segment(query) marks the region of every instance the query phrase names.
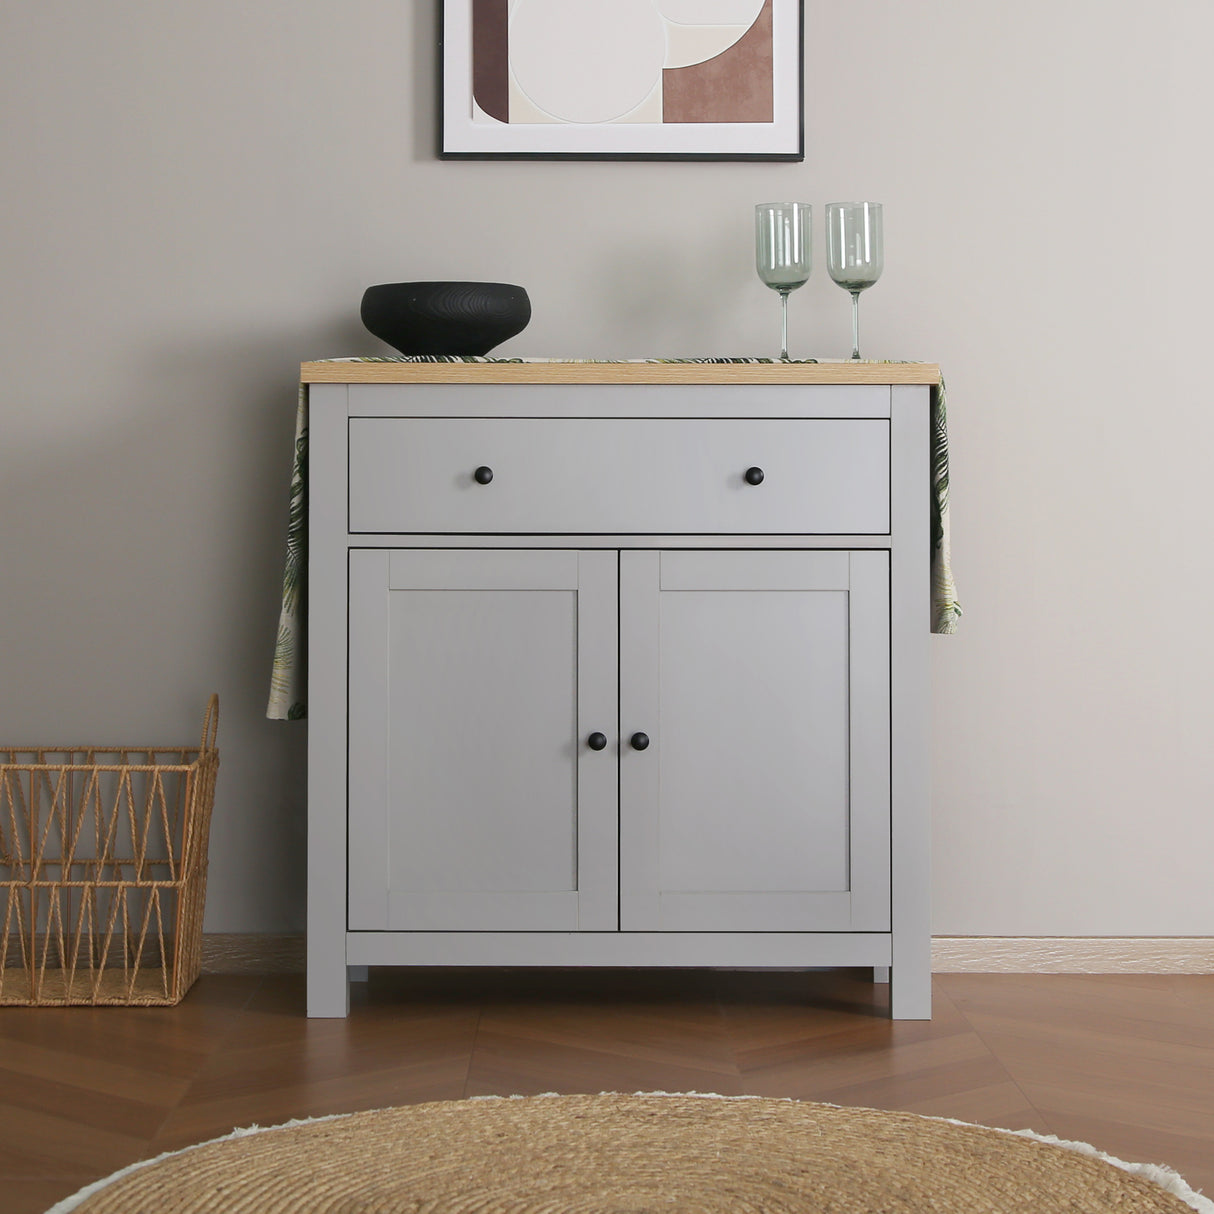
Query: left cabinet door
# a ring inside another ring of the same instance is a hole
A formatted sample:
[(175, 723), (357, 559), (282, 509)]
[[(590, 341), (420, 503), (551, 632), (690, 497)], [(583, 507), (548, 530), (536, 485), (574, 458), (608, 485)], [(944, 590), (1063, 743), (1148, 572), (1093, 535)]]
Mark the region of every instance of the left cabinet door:
[[(618, 929), (617, 556), (616, 552), (412, 549), (351, 551), (349, 581), (349, 926), (351, 930), (557, 931)], [(596, 751), (587, 741), (594, 732), (605, 735), (608, 745)]]

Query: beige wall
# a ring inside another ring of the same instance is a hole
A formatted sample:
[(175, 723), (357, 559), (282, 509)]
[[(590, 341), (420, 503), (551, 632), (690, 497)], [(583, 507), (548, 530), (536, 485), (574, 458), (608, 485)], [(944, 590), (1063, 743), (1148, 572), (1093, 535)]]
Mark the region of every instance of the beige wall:
[[(302, 925), (303, 727), (262, 720), (274, 630), (297, 361), (383, 349), (361, 329), (356, 308), (366, 284), (408, 278), (484, 278), (524, 283), (533, 301), (533, 324), (502, 353), (608, 357), (775, 353), (779, 305), (752, 274), (750, 210), (755, 201), (798, 197), (820, 204), (846, 196), (886, 203), (887, 275), (863, 302), (868, 354), (940, 361), (952, 400), (954, 563), (967, 616), (956, 638), (934, 638), (935, 931), (945, 934), (1214, 935), (1214, 799), (1209, 468), (1214, 419), (1205, 353), (1209, 343), (1211, 46), (1214, 10), (1205, 0), (808, 1), (805, 164), (438, 163), (433, 154), (436, 4), (415, 0), (45, 0), (5, 6), (0, 33), (0, 273), (0, 740), (177, 741), (195, 736), (206, 693), (221, 691), (223, 768), (212, 849), (210, 931), (283, 930)], [(791, 304), (794, 355), (848, 353), (848, 302), (820, 267)]]

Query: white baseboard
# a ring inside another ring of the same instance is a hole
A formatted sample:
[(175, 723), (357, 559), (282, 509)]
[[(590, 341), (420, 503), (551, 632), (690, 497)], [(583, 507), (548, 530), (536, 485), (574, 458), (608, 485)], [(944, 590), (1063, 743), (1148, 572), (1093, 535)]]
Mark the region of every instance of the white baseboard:
[[(1214, 937), (939, 937), (932, 939), (932, 970), (939, 973), (977, 972), (982, 973), (1214, 973)], [(302, 973), (305, 968), (304, 935), (238, 934), (206, 934), (203, 943), (203, 971), (207, 973)]]
[(940, 973), (972, 972), (987, 973), (1184, 973), (1197, 974), (1214, 973), (1214, 937), (934, 937), (932, 945), (932, 971)]

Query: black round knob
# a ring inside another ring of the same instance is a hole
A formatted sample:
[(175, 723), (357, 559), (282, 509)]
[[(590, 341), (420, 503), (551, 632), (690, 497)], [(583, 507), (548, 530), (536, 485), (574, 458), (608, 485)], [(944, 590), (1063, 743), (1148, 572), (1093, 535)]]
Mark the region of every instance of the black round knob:
[(488, 485), (493, 479), (493, 472), (491, 468), (487, 466), (478, 466), (473, 475), (476, 482), (482, 485)]
[(590, 748), (595, 751), (600, 751), (606, 748), (607, 744), (607, 738), (602, 732), (594, 732), (588, 736), (587, 743)]
[(752, 486), (756, 486), (762, 483), (764, 479), (764, 473), (762, 469), (756, 466), (749, 467), (744, 475), (744, 479)]
[(633, 749), (641, 751), (647, 748), (650, 743), (650, 738), (645, 732), (635, 732), (630, 739), (630, 743)]

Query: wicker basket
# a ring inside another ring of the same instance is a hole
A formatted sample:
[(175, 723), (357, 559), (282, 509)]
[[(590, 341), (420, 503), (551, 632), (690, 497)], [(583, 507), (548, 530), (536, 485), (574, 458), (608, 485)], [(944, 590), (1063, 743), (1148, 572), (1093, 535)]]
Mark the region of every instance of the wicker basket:
[(0, 749), (0, 1005), (171, 1005), (179, 1002), (199, 975), (209, 832), (217, 767), (218, 696), (209, 698), (199, 749), (123, 748)]

